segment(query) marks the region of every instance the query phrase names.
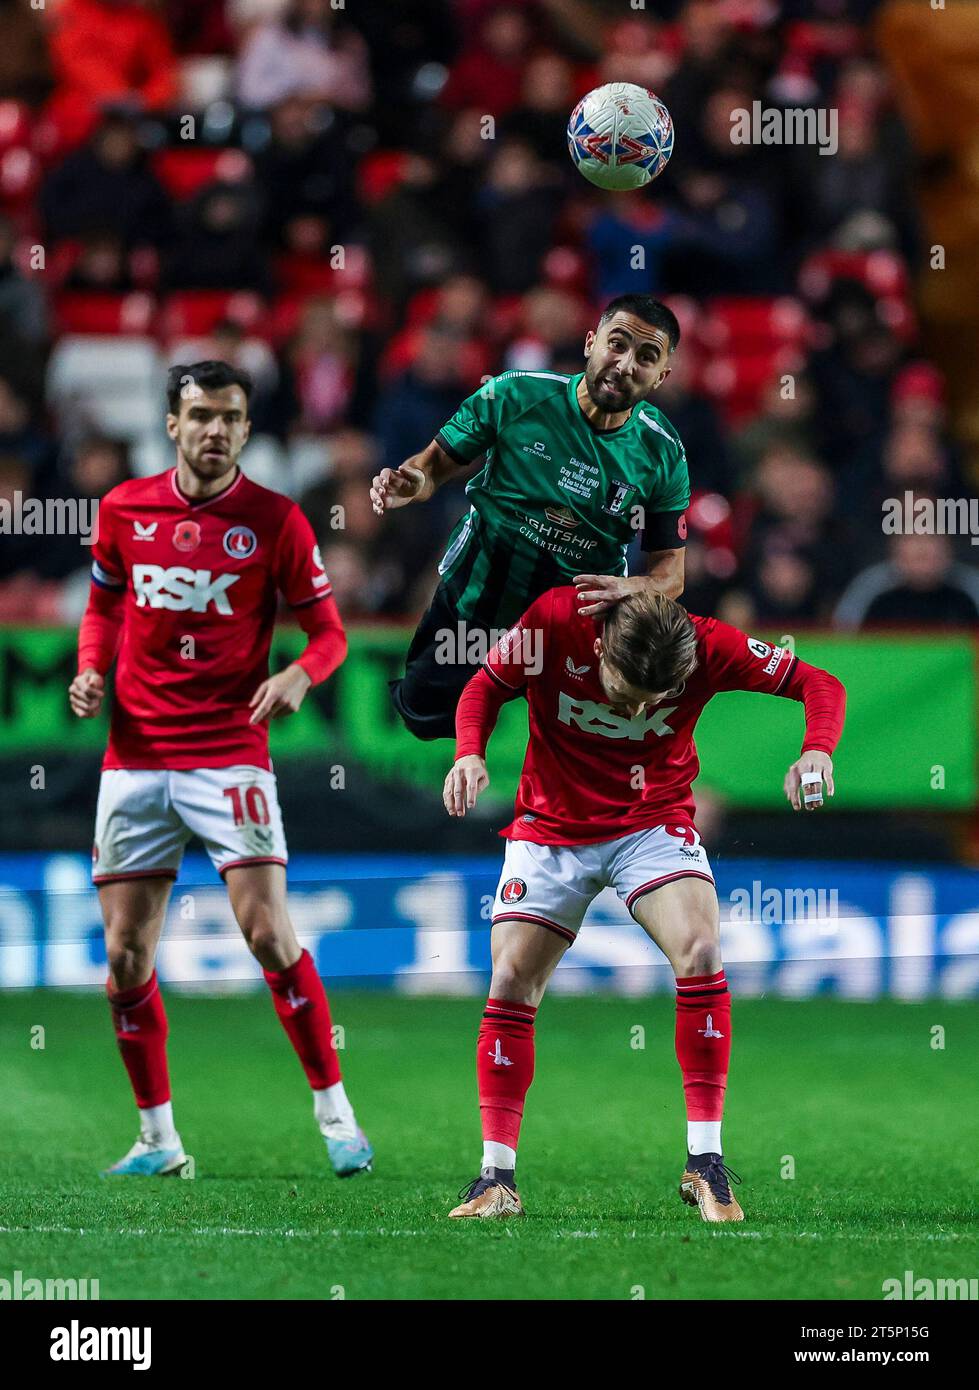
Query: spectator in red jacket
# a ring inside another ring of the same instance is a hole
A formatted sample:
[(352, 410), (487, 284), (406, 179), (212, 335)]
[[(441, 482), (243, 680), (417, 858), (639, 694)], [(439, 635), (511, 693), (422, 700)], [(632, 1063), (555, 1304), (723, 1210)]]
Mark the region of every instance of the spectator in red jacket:
[(151, 0), (62, 0), (51, 21), (50, 50), (57, 90), (52, 110), (65, 138), (74, 144), (84, 138), (94, 125), (100, 106), (128, 104), (152, 110), (165, 109), (177, 96), (176, 63), (168, 33)]

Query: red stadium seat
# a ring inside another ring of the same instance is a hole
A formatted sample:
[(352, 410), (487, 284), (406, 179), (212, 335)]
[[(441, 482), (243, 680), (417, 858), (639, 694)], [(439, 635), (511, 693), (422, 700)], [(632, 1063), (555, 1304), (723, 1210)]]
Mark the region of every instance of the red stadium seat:
[(151, 161), (153, 171), (174, 198), (181, 201), (193, 197), (200, 189), (213, 182), (237, 183), (247, 179), (252, 171), (252, 162), (244, 152), (236, 149), (172, 148), (156, 152)]
[(892, 251), (851, 252), (830, 249), (818, 252), (806, 260), (799, 274), (799, 286), (802, 293), (809, 301), (817, 301), (825, 296), (834, 281), (840, 279), (856, 280), (877, 296), (897, 295), (907, 298), (909, 289), (907, 269), (901, 257)]
[(222, 319), (230, 319), (244, 328), (253, 328), (262, 315), (264, 307), (261, 297), (249, 291), (219, 291), (202, 290), (181, 292), (171, 295), (165, 303), (162, 319), (164, 339), (209, 334)]
[(699, 338), (711, 352), (755, 353), (786, 344), (802, 346), (807, 338), (808, 322), (805, 307), (795, 298), (782, 297), (778, 298), (716, 298), (711, 300), (698, 329)]
[(156, 307), (154, 299), (146, 293), (115, 294), (96, 292), (65, 291), (57, 295), (55, 302), (55, 313), (60, 333), (110, 335), (118, 334), (141, 335), (149, 333)]
[(773, 351), (726, 357), (716, 357), (705, 366), (701, 376), (702, 387), (720, 407), (729, 426), (735, 426), (757, 414), (767, 394), (783, 375), (799, 373), (805, 368), (805, 353), (793, 347), (782, 347)]

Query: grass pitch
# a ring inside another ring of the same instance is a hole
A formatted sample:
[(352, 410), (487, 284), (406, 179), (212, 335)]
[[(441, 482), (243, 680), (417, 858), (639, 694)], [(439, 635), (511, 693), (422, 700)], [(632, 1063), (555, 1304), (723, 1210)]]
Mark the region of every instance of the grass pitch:
[[(473, 1057), (482, 999), (440, 1000), (335, 992), (332, 1012), (346, 1032), (342, 1061), (349, 1093), (377, 1151), (375, 1173), (341, 1182), (333, 1176), (312, 1117), (307, 1085), (264, 993), (246, 997), (167, 996), (176, 1120), (196, 1167), (195, 1180), (100, 1180), (98, 1170), (121, 1156), (136, 1136), (135, 1115), (102, 997), (38, 991), (0, 998), (0, 1277), (97, 1278), (104, 1298), (241, 1298), (880, 1299), (886, 1277), (974, 1278), (979, 1266), (979, 1225), (971, 1201), (979, 1112), (973, 1103), (979, 1019), (972, 1003), (872, 1004), (735, 999), (733, 1063), (725, 1128), (726, 1158), (743, 1177), (744, 1226), (709, 1228), (676, 1194), (685, 1146), (682, 1094), (673, 1048), (673, 999), (548, 998), (537, 1026), (537, 1072), (523, 1129), (518, 1174), (527, 1219), (506, 1223), (451, 1223), (445, 1218), (461, 1185), (477, 1173), (480, 1151)], [(32, 1026), (44, 1026), (44, 1050), (31, 1048)], [(935, 1024), (945, 1027), (945, 1050), (931, 1047)], [(645, 1028), (645, 1048), (632, 1046), (636, 1024)]]

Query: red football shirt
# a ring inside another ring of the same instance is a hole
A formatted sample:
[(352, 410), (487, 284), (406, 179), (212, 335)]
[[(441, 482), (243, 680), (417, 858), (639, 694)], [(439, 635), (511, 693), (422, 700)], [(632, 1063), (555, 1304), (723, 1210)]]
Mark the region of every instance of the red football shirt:
[[(599, 843), (665, 823), (691, 824), (695, 809), (691, 788), (700, 768), (692, 732), (704, 707), (719, 691), (739, 689), (774, 694), (786, 693), (819, 707), (820, 733), (804, 746), (831, 752), (842, 724), (843, 688), (835, 678), (808, 666), (808, 681), (792, 680), (793, 670), (804, 667), (789, 650), (761, 642), (716, 619), (691, 616), (697, 635), (698, 666), (680, 691), (631, 718), (613, 712), (601, 685), (594, 643), (603, 630), (603, 617), (581, 617), (574, 587), (554, 588), (538, 598), (492, 651), (482, 669), (507, 690), (525, 693), (529, 708), (529, 742), (517, 794), (514, 820), (501, 833), (504, 837), (550, 845)], [(468, 723), (465, 692), (460, 710), (457, 756), (478, 751), (488, 732)]]
[(251, 726), (248, 701), (268, 675), (268, 657), (279, 593), (296, 609), (325, 600), (332, 593), (310, 523), (293, 500), (250, 481), (241, 471), (222, 493), (200, 501), (185, 497), (176, 481), (176, 468), (155, 476), (125, 482), (109, 492), (99, 506), (97, 541), (93, 547), (93, 584), (121, 594), (125, 614), (115, 673), (115, 696), (104, 768), (199, 768), (244, 764), (269, 768), (267, 723)]

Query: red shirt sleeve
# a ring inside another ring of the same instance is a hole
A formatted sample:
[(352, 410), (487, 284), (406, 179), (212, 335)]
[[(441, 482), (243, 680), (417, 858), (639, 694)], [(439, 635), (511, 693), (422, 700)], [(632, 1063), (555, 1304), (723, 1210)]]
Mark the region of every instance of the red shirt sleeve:
[(460, 697), (456, 713), (456, 759), (472, 754), (485, 757), (486, 746), (504, 703), (521, 693), (529, 682), (539, 677), (543, 669), (545, 646), (553, 609), (553, 589), (534, 601), (517, 622), (498, 642), (489, 654), (480, 671), (469, 681)]
[(332, 587), (324, 568), (321, 554), (311, 524), (298, 506), (294, 503), (285, 514), (273, 564), (274, 580), (289, 606), (296, 609), (316, 602), (332, 593)]
[(308, 674), (313, 685), (320, 683), (328, 678), (342, 663), (347, 653), (347, 640), (341, 617), (334, 599), (328, 595), (318, 601), (296, 609), (298, 621), (309, 638), (308, 644), (297, 662)]
[(112, 665), (118, 646), (124, 619), (124, 599), (126, 584), (124, 565), (116, 544), (110, 493), (100, 502), (97, 519), (97, 536), (93, 545), (92, 582), (88, 604), (79, 629), (78, 654), (78, 672), (91, 668), (104, 675)]
[(727, 624), (715, 619), (708, 619), (704, 647), (710, 684), (717, 691), (739, 689), (771, 694), (783, 693), (796, 661), (794, 654), (787, 648), (772, 645), (754, 638)]
[(831, 755), (836, 747), (842, 732), (845, 716), (846, 692), (841, 682), (828, 672), (798, 660), (782, 693), (786, 697), (801, 701), (805, 707), (806, 728), (801, 751), (818, 750)]
[(715, 690), (746, 690), (783, 696), (803, 702), (806, 715), (806, 730), (801, 751), (819, 750), (832, 754), (843, 728), (845, 709), (845, 689), (837, 678), (800, 660), (787, 648), (772, 645), (751, 637), (724, 623), (712, 619), (708, 621), (704, 647), (710, 683)]
[(332, 594), (332, 589), (311, 524), (298, 505), (293, 504), (285, 514), (273, 565), (275, 582), (309, 638), (307, 646), (297, 662), (308, 674), (313, 684), (321, 683), (342, 664), (347, 652), (347, 641), (341, 617)]
[(545, 646), (552, 619), (554, 590), (550, 590), (533, 602), (517, 622), (499, 641), (488, 655), (483, 668), (495, 682), (504, 687), (512, 694), (521, 691), (528, 681), (538, 678), (543, 669)]

